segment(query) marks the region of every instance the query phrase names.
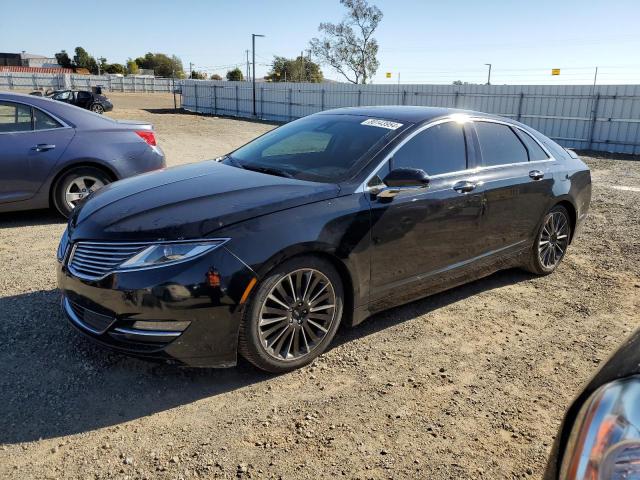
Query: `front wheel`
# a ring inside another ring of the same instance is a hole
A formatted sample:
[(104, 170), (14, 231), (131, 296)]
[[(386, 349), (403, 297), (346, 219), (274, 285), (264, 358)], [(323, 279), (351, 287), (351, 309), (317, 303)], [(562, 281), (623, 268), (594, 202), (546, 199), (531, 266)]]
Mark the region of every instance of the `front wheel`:
[(540, 275), (550, 274), (558, 267), (565, 255), (568, 247), (571, 233), (571, 226), (570, 219), (567, 209), (558, 205), (551, 209), (545, 216), (540, 227), (529, 258), (528, 263), (525, 267), (528, 271)]
[(304, 256), (289, 260), (274, 269), (259, 285), (244, 313), (239, 340), (239, 352), (250, 362), (259, 368), (272, 373), (281, 373), (293, 370), (308, 364), (325, 350), (335, 335), (342, 317), (344, 301), (344, 292), (341, 277), (330, 262), (312, 256)]
[(67, 172), (55, 183), (52, 197), (54, 205), (63, 216), (68, 217), (72, 210), (85, 198), (94, 191), (111, 182), (109, 176), (103, 171), (93, 167), (78, 167)]
[(95, 103), (90, 106), (90, 110), (95, 113), (99, 114), (103, 114), (105, 110), (104, 109), (104, 108), (101, 104)]

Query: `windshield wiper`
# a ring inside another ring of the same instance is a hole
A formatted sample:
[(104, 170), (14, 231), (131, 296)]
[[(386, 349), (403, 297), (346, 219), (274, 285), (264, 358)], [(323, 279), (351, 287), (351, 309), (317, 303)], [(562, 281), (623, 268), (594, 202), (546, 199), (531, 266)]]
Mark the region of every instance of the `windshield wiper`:
[(272, 167), (260, 166), (248, 165), (244, 165), (243, 168), (249, 170), (267, 174), (284, 177), (289, 178), (295, 178), (292, 174), (284, 170)]

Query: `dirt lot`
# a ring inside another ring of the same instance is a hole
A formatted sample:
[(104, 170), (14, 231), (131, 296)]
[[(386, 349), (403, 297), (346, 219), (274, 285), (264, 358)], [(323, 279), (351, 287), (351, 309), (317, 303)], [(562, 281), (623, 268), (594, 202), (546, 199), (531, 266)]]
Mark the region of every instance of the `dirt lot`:
[[(244, 363), (229, 370), (195, 370), (148, 363), (104, 351), (78, 336), (61, 316), (55, 284), (55, 249), (65, 223), (48, 211), (0, 216), (0, 406), (0, 478), (137, 478), (359, 478), (540, 478), (559, 421), (572, 396), (616, 346), (639, 325), (640, 291), (640, 161), (586, 157), (594, 179), (592, 211), (583, 233), (574, 243), (558, 272), (542, 279), (513, 270), (377, 315), (354, 329), (340, 331), (332, 349), (307, 369), (280, 376), (263, 375)], [(172, 102), (171, 96), (111, 95), (115, 101), (114, 117), (152, 120), (171, 165), (213, 157), (266, 131), (271, 125), (228, 119), (166, 113)]]

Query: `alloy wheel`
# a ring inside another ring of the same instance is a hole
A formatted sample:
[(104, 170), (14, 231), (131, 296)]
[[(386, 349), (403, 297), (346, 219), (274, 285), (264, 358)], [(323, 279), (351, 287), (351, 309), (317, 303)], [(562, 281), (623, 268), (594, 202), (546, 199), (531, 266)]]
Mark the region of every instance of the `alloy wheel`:
[(270, 291), (263, 303), (259, 314), (258, 333), (262, 346), (269, 355), (279, 360), (289, 361), (298, 359), (311, 353), (325, 337), (330, 330), (336, 315), (336, 296), (334, 288), (327, 276), (315, 269), (299, 269), (283, 276)]
[(67, 204), (70, 209), (74, 209), (81, 200), (94, 191), (104, 186), (104, 183), (100, 180), (94, 177), (88, 176), (81, 176), (73, 179), (66, 187), (64, 197)]
[(93, 113), (103, 114), (104, 112), (104, 108), (99, 104), (95, 104), (91, 106), (91, 111), (95, 112)]
[(549, 214), (541, 231), (538, 243), (538, 252), (539, 260), (542, 266), (547, 269), (552, 269), (556, 267), (563, 257), (566, 251), (569, 241), (569, 223), (567, 217), (561, 211), (554, 211)]

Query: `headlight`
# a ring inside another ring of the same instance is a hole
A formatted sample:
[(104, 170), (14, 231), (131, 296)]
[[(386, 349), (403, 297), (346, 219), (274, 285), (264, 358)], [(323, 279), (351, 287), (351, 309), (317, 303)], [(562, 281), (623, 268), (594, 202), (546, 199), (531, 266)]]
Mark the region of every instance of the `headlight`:
[(158, 267), (182, 262), (202, 255), (218, 247), (226, 242), (226, 239), (216, 239), (218, 240), (190, 242), (170, 242), (162, 244), (153, 244), (123, 263), (118, 268), (118, 270)]
[(605, 385), (594, 392), (581, 409), (572, 431), (563, 457), (560, 478), (571, 480), (616, 480), (640, 478), (640, 375), (614, 381)]
[(67, 231), (66, 227), (61, 238), (59, 244), (57, 251), (57, 259), (60, 263), (61, 262), (63, 261), (66, 254), (69, 243), (68, 233), (68, 229)]

